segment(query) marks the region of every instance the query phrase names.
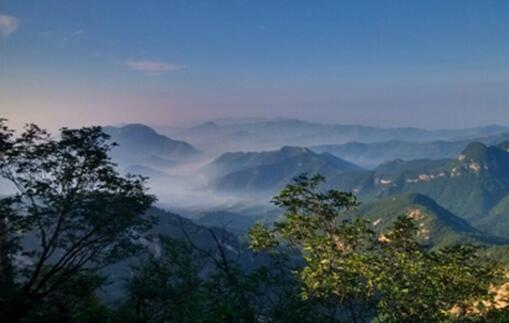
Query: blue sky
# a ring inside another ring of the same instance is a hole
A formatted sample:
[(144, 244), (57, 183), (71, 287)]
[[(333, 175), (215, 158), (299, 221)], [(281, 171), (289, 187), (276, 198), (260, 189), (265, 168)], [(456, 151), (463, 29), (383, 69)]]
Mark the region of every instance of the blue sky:
[(185, 125), (221, 117), (289, 117), (318, 121), (367, 124), (381, 126), (459, 127), (495, 123), (509, 125), (509, 1), (440, 0), (364, 1), (273, 1), (251, 0), (213, 1), (129, 1), (1, 0), (0, 5), (0, 116), (8, 117), (16, 126), (31, 120), (52, 128), (63, 125), (106, 124), (138, 121), (153, 124)]

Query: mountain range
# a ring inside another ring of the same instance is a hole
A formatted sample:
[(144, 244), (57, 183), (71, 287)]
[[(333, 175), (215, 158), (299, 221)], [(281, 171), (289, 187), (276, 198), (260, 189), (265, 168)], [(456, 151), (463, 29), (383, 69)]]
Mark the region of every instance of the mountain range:
[(409, 127), (395, 128), (383, 128), (359, 125), (327, 124), (315, 123), (291, 119), (273, 119), (269, 120), (250, 119), (228, 120), (210, 121), (191, 128), (176, 130), (161, 129), (172, 136), (190, 142), (203, 150), (212, 153), (232, 151), (274, 150), (286, 145), (299, 146), (330, 145), (343, 144), (351, 141), (369, 143), (397, 140), (401, 140), (413, 142), (421, 142), (441, 140), (458, 141), (495, 135), (509, 131), (508, 127), (494, 125), (481, 127), (457, 129), (429, 130)]
[(319, 152), (327, 152), (348, 161), (366, 168), (373, 168), (384, 162), (398, 159), (407, 160), (422, 159), (426, 158), (431, 159), (435, 159), (452, 158), (458, 155), (470, 142), (475, 141), (490, 145), (494, 145), (509, 140), (509, 133), (503, 133), (499, 134), (470, 140), (461, 140), (455, 141), (439, 140), (424, 142), (415, 142), (404, 140), (392, 140), (381, 142), (368, 143), (352, 142), (336, 145), (322, 145), (309, 147), (314, 151)]
[(476, 227), (490, 234), (509, 235), (509, 228), (507, 218), (509, 211), (507, 202), (509, 191), (509, 153), (504, 147), (507, 143), (496, 146), (487, 146), (479, 142), (469, 144), (456, 159), (432, 160), (395, 161), (381, 165), (374, 170), (355, 174), (348, 173), (338, 174), (335, 178), (330, 178), (329, 185), (343, 190), (352, 191), (365, 200), (374, 200), (396, 194), (407, 192), (424, 194), (432, 198), (456, 215), (468, 221)]
[(352, 172), (361, 171), (361, 168), (327, 153), (318, 154), (306, 148), (286, 146), (278, 150), (262, 152), (247, 152), (225, 153), (206, 166), (204, 170), (212, 176), (212, 186), (217, 189), (228, 191), (233, 190), (249, 191), (264, 190), (268, 192), (275, 192), (301, 173), (319, 173), (325, 176), (331, 176), (343, 172)]
[[(359, 212), (382, 230), (399, 215), (404, 214), (418, 217), (422, 240), (436, 246), (461, 241), (497, 245), (509, 234), (509, 128), (497, 126), (452, 130), (425, 130), (414, 128), (401, 128), (387, 129), (361, 126), (327, 125), (285, 119), (279, 120), (254, 120), (211, 122), (195, 127), (176, 131), (171, 138), (160, 134), (148, 126), (134, 124), (121, 127), (104, 128), (119, 145), (113, 149), (113, 158), (129, 171), (149, 176), (165, 187), (175, 188), (176, 182), (164, 171), (202, 158), (206, 155), (186, 141), (172, 139), (183, 138), (209, 151), (243, 147), (237, 152), (224, 152), (190, 176), (206, 175), (208, 195), (218, 192), (255, 199), (261, 195), (266, 202), (295, 177), (303, 173), (320, 174), (327, 178), (326, 187), (353, 192), (363, 201)], [(217, 206), (208, 210), (203, 209), (193, 217), (198, 223), (208, 226), (227, 226), (238, 235), (243, 235), (255, 221), (277, 218), (273, 209), (268, 217), (266, 203), (257, 213), (255, 205), (249, 215), (231, 206)], [(288, 145), (289, 143), (321, 143), (308, 148)], [(261, 151), (257, 148), (250, 151), (250, 147), (277, 147)], [(360, 141), (337, 144), (352, 139)]]
[[(213, 180), (214, 188), (235, 192), (245, 192), (256, 191), (275, 192), (297, 175), (304, 172), (311, 174), (320, 173), (328, 179), (327, 187), (353, 192), (366, 202), (375, 201), (401, 193), (416, 193), (426, 195), (457, 216), (465, 220), (478, 229), (490, 234), (509, 235), (508, 215), (509, 211), (509, 141), (495, 146), (488, 146), (479, 142), (472, 142), (456, 158), (439, 160), (425, 159), (407, 161), (399, 160), (384, 163), (372, 170), (363, 170), (352, 164), (325, 153), (317, 154), (306, 148), (286, 147), (278, 151), (261, 153), (239, 153), (223, 155), (210, 165), (219, 171), (220, 177)], [(232, 170), (224, 175), (228, 169)]]

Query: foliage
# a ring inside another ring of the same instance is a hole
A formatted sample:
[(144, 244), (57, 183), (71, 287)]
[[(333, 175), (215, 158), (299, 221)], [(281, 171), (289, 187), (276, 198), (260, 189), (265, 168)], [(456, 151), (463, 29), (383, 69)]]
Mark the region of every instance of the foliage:
[(120, 310), (120, 316), (125, 320), (145, 322), (176, 321), (180, 318), (182, 322), (194, 321), (199, 312), (201, 280), (199, 276), (199, 263), (195, 261), (195, 253), (184, 242), (163, 237), (161, 241), (162, 254), (157, 257), (152, 255), (142, 261), (144, 266), (140, 266), (128, 284), (128, 298), (125, 305)]
[(416, 235), (418, 229), (413, 219), (401, 215), (385, 233), (377, 236), (365, 220), (341, 221), (342, 213), (356, 207), (358, 203), (352, 194), (331, 190), (323, 192), (318, 188), (324, 180), (321, 176), (309, 177), (303, 175), (296, 179), (295, 183), (288, 185), (273, 201), (285, 210), (284, 219), (270, 228), (257, 225), (250, 233), (253, 249), (258, 251), (280, 245), (297, 250), (306, 263), (296, 272), (303, 284), (301, 295), (304, 299), (318, 299), (328, 306), (340, 306), (335, 319), (358, 322), (370, 320), (385, 322), (429, 322), (461, 319), (471, 314), (476, 306), (475, 312), (483, 314), (489, 312), (480, 300), (490, 300), (490, 286), (501, 281), (502, 273), (497, 263), (480, 260), (477, 248), (469, 245), (448, 247), (433, 251), (418, 242)]
[(263, 321), (286, 322), (314, 322), (325, 317), (317, 311), (312, 302), (304, 302), (298, 295), (298, 281), (290, 274), (289, 263), (285, 257), (277, 257), (271, 260), (269, 265), (250, 270), (241, 266), (235, 259), (224, 258), (220, 254), (224, 244), (220, 240), (213, 249), (218, 253), (209, 253), (194, 246), (191, 242), (172, 239), (165, 236), (160, 236), (161, 253), (144, 258), (128, 284), (128, 296), (125, 302), (116, 312), (117, 321), (124, 322), (256, 322)]
[(49, 133), (34, 125), (28, 125), (18, 138), (0, 119), (0, 177), (10, 181), (16, 189), (16, 193), (1, 200), (3, 232), (1, 238), (5, 262), (2, 266), (15, 266), (10, 282), (10, 289), (2, 288), (2, 315), (12, 317), (13, 322), (31, 314), (30, 310), (55, 297), (70, 282), (88, 273), (125, 257), (135, 250), (137, 238), (151, 226), (152, 221), (142, 215), (156, 198), (147, 194), (143, 178), (132, 176), (123, 177), (116, 170), (108, 155), (111, 146), (107, 143), (108, 138), (99, 127), (72, 129), (62, 128), (58, 139), (51, 137)]

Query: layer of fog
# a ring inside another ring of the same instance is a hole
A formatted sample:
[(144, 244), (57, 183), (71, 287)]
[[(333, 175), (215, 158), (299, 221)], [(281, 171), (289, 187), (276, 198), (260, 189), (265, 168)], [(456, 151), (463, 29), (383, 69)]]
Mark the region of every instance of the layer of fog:
[(148, 179), (147, 185), (149, 188), (149, 193), (154, 194), (157, 198), (157, 206), (167, 210), (191, 217), (196, 214), (207, 212), (222, 210), (235, 211), (245, 213), (249, 213), (254, 209), (258, 210), (270, 208), (270, 202), (271, 196), (268, 194), (236, 194), (228, 192), (218, 191), (210, 186), (212, 175), (205, 172), (204, 167), (214, 159), (208, 158), (203, 160), (186, 163), (173, 167), (159, 170), (164, 172), (168, 176), (160, 177), (152, 177)]

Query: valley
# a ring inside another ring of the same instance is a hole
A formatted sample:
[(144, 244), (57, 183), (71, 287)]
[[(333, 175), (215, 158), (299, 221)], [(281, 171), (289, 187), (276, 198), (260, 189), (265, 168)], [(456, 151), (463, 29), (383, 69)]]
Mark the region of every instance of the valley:
[[(269, 203), (273, 196), (300, 174), (320, 174), (326, 178), (326, 187), (352, 192), (360, 198), (362, 204), (358, 214), (373, 214), (393, 197), (397, 200), (408, 197), (433, 205), (432, 209), (459, 223), (463, 221), (461, 233), (448, 234), (450, 225), (435, 219), (429, 233), (433, 244), (441, 245), (445, 241), (503, 241), (509, 234), (509, 157), (507, 128), (495, 126), (467, 129), (431, 131), (410, 128), (392, 129), (346, 126), (328, 126), (306, 123), (295, 120), (251, 121), (247, 124), (230, 120), (226, 126), (212, 122), (185, 130), (180, 129), (174, 140), (146, 126), (130, 125), (114, 130), (105, 128), (113, 134), (112, 139), (120, 145), (113, 150), (113, 158), (127, 172), (138, 173), (148, 177), (151, 189), (158, 197), (160, 207), (173, 211), (204, 225), (229, 229), (241, 238), (255, 222), (271, 223), (279, 217), (277, 209)], [(380, 216), (381, 223), (391, 223), (391, 217), (415, 208), (407, 201), (406, 205)], [(244, 145), (242, 137), (237, 136), (241, 128), (248, 132), (252, 142), (239, 151), (229, 151), (239, 144)], [(331, 132), (326, 145), (308, 146), (310, 135), (317, 144), (324, 132)], [(340, 142), (352, 139), (364, 139), (365, 143), (355, 142), (330, 145), (332, 141)], [(372, 136), (388, 140), (375, 142), (371, 140)]]

